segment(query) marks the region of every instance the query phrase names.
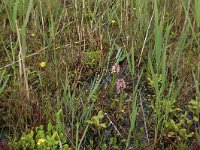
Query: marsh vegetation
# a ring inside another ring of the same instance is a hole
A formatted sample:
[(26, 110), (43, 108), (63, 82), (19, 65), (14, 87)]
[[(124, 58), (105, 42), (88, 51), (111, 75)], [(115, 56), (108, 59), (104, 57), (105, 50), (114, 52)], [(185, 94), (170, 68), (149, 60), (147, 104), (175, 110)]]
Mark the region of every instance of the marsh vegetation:
[(0, 142), (0, 149), (90, 149), (169, 149), (194, 150), (200, 149), (200, 12), (200, 0), (72, 0), (0, 0), (0, 7)]

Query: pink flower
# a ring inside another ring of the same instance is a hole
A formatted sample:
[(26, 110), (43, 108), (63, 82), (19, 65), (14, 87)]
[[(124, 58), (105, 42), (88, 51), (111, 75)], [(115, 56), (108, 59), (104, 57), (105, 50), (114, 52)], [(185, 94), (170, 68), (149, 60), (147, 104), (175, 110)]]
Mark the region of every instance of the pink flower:
[(120, 68), (119, 64), (114, 64), (116, 65), (112, 66), (112, 73), (119, 73), (120, 69)]
[(122, 79), (118, 79), (116, 84), (117, 90), (119, 93), (120, 91), (121, 90), (126, 88), (126, 86), (125, 81)]

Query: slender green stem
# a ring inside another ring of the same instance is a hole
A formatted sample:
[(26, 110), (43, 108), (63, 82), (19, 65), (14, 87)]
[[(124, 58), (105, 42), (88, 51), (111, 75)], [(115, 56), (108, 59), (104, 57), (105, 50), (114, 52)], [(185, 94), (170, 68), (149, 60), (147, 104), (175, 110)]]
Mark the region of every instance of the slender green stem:
[(116, 73), (113, 73), (112, 84), (111, 82), (110, 92), (112, 96), (113, 93), (114, 87), (116, 83)]
[(122, 90), (124, 89), (120, 90), (120, 94), (119, 107), (121, 111), (123, 109), (122, 105), (123, 107), (123, 101), (122, 103), (123, 100), (124, 90)]

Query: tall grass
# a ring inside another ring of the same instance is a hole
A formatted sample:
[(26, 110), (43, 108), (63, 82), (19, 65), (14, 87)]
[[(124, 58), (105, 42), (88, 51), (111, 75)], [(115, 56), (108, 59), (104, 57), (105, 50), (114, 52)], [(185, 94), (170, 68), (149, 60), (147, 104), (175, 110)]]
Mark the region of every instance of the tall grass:
[[(199, 52), (200, 20), (199, 16), (200, 4), (199, 0), (180, 0), (172, 3), (166, 0), (162, 1), (131, 0), (101, 1), (80, 0), (70, 1), (64, 0), (44, 1), (3, 0), (0, 4), (0, 18), (4, 23), (0, 24), (3, 30), (0, 36), (0, 103), (9, 107), (1, 112), (9, 112), (9, 116), (2, 116), (3, 120), (12, 129), (11, 138), (14, 132), (19, 135), (18, 130), (26, 131), (30, 128), (36, 128), (41, 124), (47, 125), (50, 119), (55, 124), (60, 124), (63, 134), (68, 137), (66, 143), (74, 149), (114, 148), (125, 149), (134, 148), (163, 148), (167, 145), (177, 147), (185, 145), (195, 143), (195, 138), (199, 143), (199, 122), (194, 128), (195, 118), (189, 119), (183, 115), (193, 113), (190, 109), (195, 109), (189, 102), (193, 99), (199, 100), (199, 71), (191, 68), (199, 68)], [(114, 84), (111, 88), (112, 79), (111, 68), (116, 63), (121, 65), (120, 73), (116, 75), (116, 79), (124, 79), (127, 85), (123, 97), (123, 111), (119, 111), (117, 103), (122, 96), (116, 91), (115, 84), (117, 80), (113, 80)], [(95, 125), (88, 124), (87, 120), (95, 116), (101, 110), (105, 113), (104, 118)], [(98, 131), (102, 121), (108, 127)], [(190, 130), (182, 125), (184, 121), (190, 126)], [(46, 66), (41, 67), (39, 62), (46, 62)], [(173, 121), (181, 126), (174, 127)], [(13, 118), (17, 116), (19, 117), (17, 121)], [(149, 102), (147, 94), (151, 96)], [(196, 132), (196, 136), (190, 132)]]

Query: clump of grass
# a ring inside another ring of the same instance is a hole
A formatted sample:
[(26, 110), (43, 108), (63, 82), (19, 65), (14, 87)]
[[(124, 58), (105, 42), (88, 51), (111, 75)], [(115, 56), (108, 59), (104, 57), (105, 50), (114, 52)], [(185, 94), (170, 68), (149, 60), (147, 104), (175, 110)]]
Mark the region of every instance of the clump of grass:
[[(33, 147), (37, 149), (48, 147), (52, 138), (54, 142), (54, 147), (62, 149), (64, 144), (67, 148), (78, 149), (107, 149), (111, 148), (126, 149), (141, 149), (164, 148), (185, 149), (199, 146), (199, 111), (194, 111), (199, 109), (199, 60), (200, 56), (199, 49), (199, 31), (200, 21), (199, 16), (200, 4), (198, 0), (192, 1), (181, 0), (171, 3), (167, 0), (161, 1), (156, 0), (152, 1), (139, 0), (93, 1), (78, 0), (74, 1), (59, 0), (51, 1), (45, 0), (41, 1), (3, 0), (0, 4), (0, 31), (0, 108), (1, 116), (0, 130), (12, 139), (19, 142), (31, 137), (32, 144), (23, 143), (25, 148)], [(51, 130), (55, 133), (36, 138), (38, 127), (40, 133), (55, 125)], [(26, 130), (32, 130), (32, 132), (25, 134)], [(0, 141), (6, 141), (2, 135)], [(118, 101), (120, 106), (114, 104)], [(112, 63), (114, 66), (111, 72)]]

